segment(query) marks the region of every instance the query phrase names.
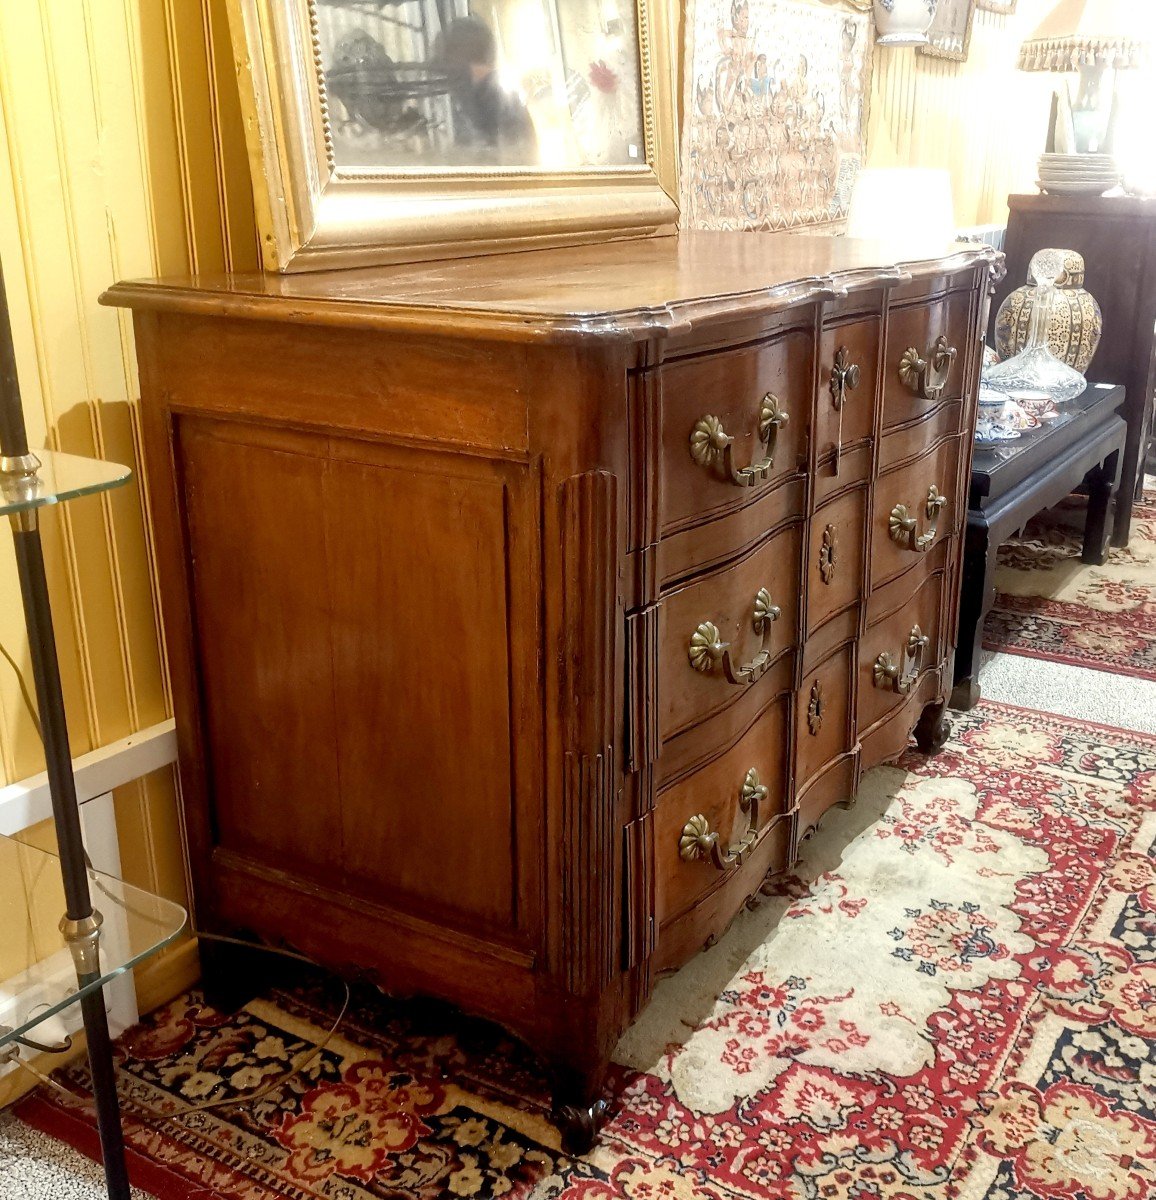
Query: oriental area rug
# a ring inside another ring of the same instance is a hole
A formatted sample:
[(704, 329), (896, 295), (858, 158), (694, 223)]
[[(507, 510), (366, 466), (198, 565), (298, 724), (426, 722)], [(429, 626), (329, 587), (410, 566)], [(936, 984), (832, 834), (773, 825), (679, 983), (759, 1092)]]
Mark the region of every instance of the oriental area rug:
[(1135, 508), (1130, 543), (1126, 549), (1111, 548), (1108, 562), (1098, 568), (1080, 563), (1085, 502), (1074, 498), (1030, 521), (1022, 536), (1000, 546), (996, 578), (997, 598), (984, 626), (984, 648), (1156, 680), (1156, 491), (1149, 490)]
[[(338, 997), (325, 981), (271, 993), (234, 1015), (216, 1014), (191, 993), (178, 999), (120, 1040), (119, 1062), (134, 1177), (162, 1200), (397, 1200), (472, 1197), (706, 1200), (1148, 1200), (1156, 1184), (1156, 739), (986, 703), (961, 718), (940, 757), (910, 756), (867, 776), (856, 807), (832, 814), (793, 876), (782, 880), (716, 944), (658, 986), (653, 1002), (617, 1050), (613, 1115), (594, 1153), (581, 1160), (562, 1155), (545, 1113), (545, 1080), (528, 1052), (493, 1029), (419, 1003), (398, 1004), (361, 991), (338, 1034), (304, 1075), (241, 1107), (189, 1112), (203, 1101), (258, 1092), (327, 1029)], [(18, 1107), (19, 1118), (91, 1152), (95, 1140), (87, 1111), (43, 1088)], [(75, 1097), (86, 1095), (86, 1075), (76, 1068), (58, 1077)], [(148, 1113), (188, 1114), (159, 1124)]]

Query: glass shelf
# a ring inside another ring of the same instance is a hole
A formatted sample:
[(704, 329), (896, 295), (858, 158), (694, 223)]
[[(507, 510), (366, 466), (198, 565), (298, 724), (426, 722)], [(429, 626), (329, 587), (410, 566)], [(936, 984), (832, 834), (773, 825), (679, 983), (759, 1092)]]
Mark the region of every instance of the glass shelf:
[(34, 476), (17, 476), (0, 474), (0, 515), (24, 511), (54, 504), (121, 486), (131, 478), (131, 469), (115, 463), (43, 449), (31, 451), (41, 464)]
[(23, 894), (0, 914), (0, 1047), (26, 1033), (35, 1038), (34, 1027), (175, 941), (187, 924), (184, 908), (96, 870), (87, 871), (94, 908), (103, 916), (99, 937), (99, 972), (79, 983), (70, 949), (58, 929), (65, 906), (59, 859), (53, 854), (0, 835), (0, 876), (12, 891)]

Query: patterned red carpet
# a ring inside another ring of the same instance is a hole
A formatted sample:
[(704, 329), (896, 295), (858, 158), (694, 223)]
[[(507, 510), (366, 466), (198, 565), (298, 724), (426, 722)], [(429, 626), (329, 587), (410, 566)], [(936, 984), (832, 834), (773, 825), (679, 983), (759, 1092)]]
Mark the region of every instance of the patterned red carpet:
[(1147, 491), (1144, 502), (1136, 506), (1129, 547), (1111, 550), (1109, 561), (1100, 568), (1081, 564), (1083, 501), (1074, 501), (1031, 521), (1023, 536), (1000, 547), (996, 582), (998, 596), (985, 624), (984, 643), (986, 648), (1156, 680), (1156, 493)]
[[(717, 945), (660, 986), (652, 1004), (618, 1051), (615, 1114), (595, 1154), (582, 1161), (563, 1157), (543, 1113), (544, 1085), (529, 1055), (488, 1027), (459, 1021), (428, 1005), (398, 1005), (359, 992), (353, 1015), (311, 1071), (251, 1106), (201, 1113), (159, 1127), (131, 1119), (144, 1108), (178, 1113), (199, 1101), (256, 1091), (326, 1026), (335, 997), (323, 984), (270, 995), (234, 1017), (219, 1016), (187, 995), (126, 1036), (121, 1043), (122, 1084), (138, 1182), (164, 1200), (402, 1200), (468, 1196), (661, 1200), (1146, 1200), (1156, 1189), (1156, 739), (985, 704), (958, 722), (945, 752), (930, 762), (917, 755), (868, 776), (856, 809), (839, 813), (807, 848), (807, 867), (740, 920)], [(44, 1089), (19, 1107), (20, 1118), (83, 1147), (93, 1143), (89, 1119)], [(74, 1070), (63, 1082), (83, 1093), (84, 1075)]]

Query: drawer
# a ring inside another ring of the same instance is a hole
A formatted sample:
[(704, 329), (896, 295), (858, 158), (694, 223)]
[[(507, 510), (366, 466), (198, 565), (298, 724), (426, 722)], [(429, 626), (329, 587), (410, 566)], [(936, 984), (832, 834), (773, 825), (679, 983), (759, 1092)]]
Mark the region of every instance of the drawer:
[(816, 412), (817, 455), (820, 467), (833, 457), (837, 445), (845, 448), (872, 437), (874, 430), (874, 399), (881, 339), (881, 321), (877, 316), (865, 319), (825, 326), (820, 336), (819, 351), (819, 379)]
[(810, 633), (832, 615), (852, 605), (860, 599), (863, 590), (867, 497), (866, 489), (859, 488), (823, 505), (817, 510), (811, 522), (811, 540), (808, 563), (807, 616), (806, 626)]
[(834, 806), (850, 807), (856, 798), (858, 763), (856, 754), (846, 754), (816, 777), (799, 793), (798, 806), (796, 855), (801, 856), (799, 846), (814, 834), (823, 816)]
[(793, 523), (778, 530), (747, 555), (664, 596), (659, 609), (658, 689), (660, 700), (660, 736), (664, 741), (705, 719), (750, 691), (758, 692), (771, 665), (794, 649), (798, 639), (798, 609), (801, 551), (801, 524)]
[(932, 668), (924, 673), (912, 693), (905, 697), (903, 702), (861, 736), (861, 760), (864, 771), (884, 762), (894, 762), (911, 743), (912, 735), (925, 707), (938, 701), (950, 685), (941, 668)]
[(934, 302), (894, 308), (888, 314), (887, 352), (883, 386), (884, 400), (883, 429), (888, 429), (922, 417), (943, 400), (959, 400), (963, 394), (973, 292), (956, 292)]
[(661, 490), (660, 529), (664, 532), (695, 523), (706, 515), (750, 503), (757, 494), (805, 467), (813, 372), (813, 332), (809, 329), (789, 331), (766, 343), (668, 364), (660, 368), (661, 418)]
[(964, 404), (962, 400), (950, 400), (941, 403), (930, 410), (927, 414), (912, 422), (893, 428), (882, 436), (879, 455), (878, 472), (883, 475), (899, 463), (913, 460), (937, 445), (946, 437), (961, 433)]
[(911, 595), (894, 597), (892, 608), (870, 626), (859, 646), (858, 726), (861, 736), (917, 692), (924, 674), (937, 669), (945, 655), (944, 634), (947, 624), (944, 618), (945, 570), (941, 562), (939, 568), (917, 582)]
[(945, 440), (918, 459), (905, 463), (882, 475), (876, 484), (871, 539), (872, 588), (876, 588), (924, 561), (925, 556), (935, 545), (956, 532), (960, 515), (966, 508), (966, 496), (958, 496), (961, 439), (957, 436)]
[(752, 828), (763, 832), (784, 813), (787, 790), (789, 694), (778, 695), (752, 728), (729, 750), (659, 794), (654, 819), (655, 855), (655, 916), (659, 928), (685, 913), (747, 863), (758, 839), (749, 837)]
[(793, 859), (793, 821), (782, 820), (767, 829), (747, 863), (732, 871), (688, 911), (659, 929), (650, 968), (655, 975), (679, 967), (722, 935), (742, 909), (746, 900), (757, 892), (768, 875), (781, 873), (791, 866)]
[(769, 491), (761, 492), (753, 502), (735, 511), (731, 511), (681, 530), (665, 534), (658, 543), (656, 565), (659, 590), (664, 592), (693, 575), (728, 562), (746, 553), (765, 538), (767, 531), (792, 520), (802, 520), (807, 510), (806, 498), (807, 480), (806, 475), (798, 475)]
[(849, 643), (805, 677), (796, 697), (796, 790), (800, 790), (808, 780), (853, 746), (853, 733), (851, 726), (851, 693), (854, 671), (854, 643)]
[[(785, 652), (756, 684), (745, 689), (735, 689), (736, 698), (704, 722), (689, 727), (661, 743), (661, 753), (654, 767), (655, 787), (660, 791), (678, 781), (718, 755), (722, 749), (735, 743), (751, 728), (774, 697), (793, 689), (796, 675), (796, 654)], [(831, 622), (825, 629), (833, 627), (838, 622)]]

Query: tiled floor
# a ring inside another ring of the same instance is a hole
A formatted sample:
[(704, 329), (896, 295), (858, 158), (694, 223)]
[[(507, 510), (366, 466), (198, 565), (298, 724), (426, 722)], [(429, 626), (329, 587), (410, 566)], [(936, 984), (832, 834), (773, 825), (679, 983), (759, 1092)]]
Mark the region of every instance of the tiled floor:
[[(0, 1112), (0, 1196), (5, 1200), (107, 1200), (101, 1167), (64, 1144), (56, 1141), (19, 1122), (8, 1113)], [(146, 1193), (134, 1191), (134, 1199), (146, 1200)]]
[(986, 660), (980, 670), (980, 692), (985, 699), (1028, 707), (1102, 724), (1156, 735), (1156, 681), (1110, 674), (1070, 665), (1007, 654), (985, 653)]

